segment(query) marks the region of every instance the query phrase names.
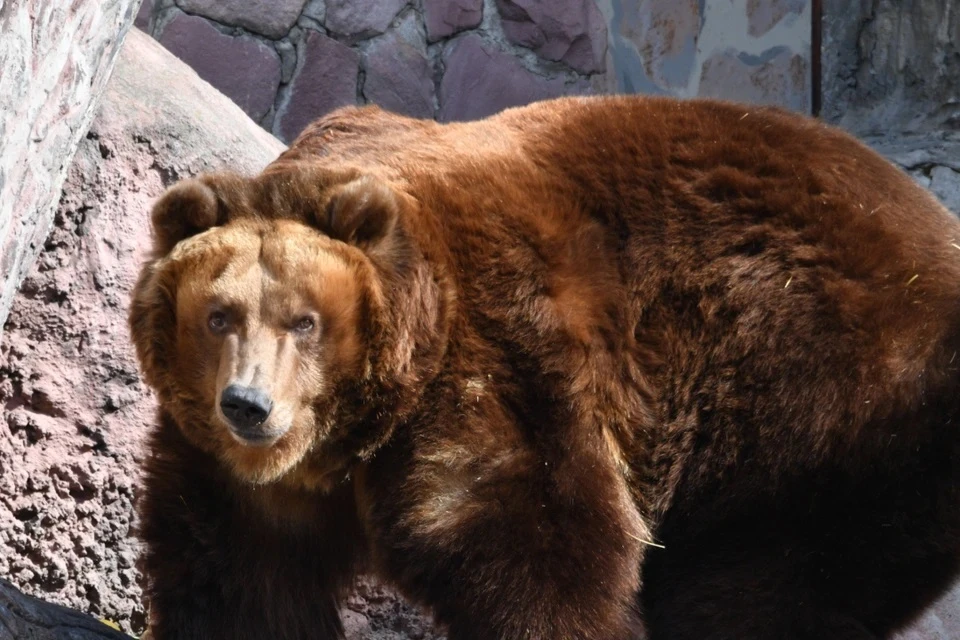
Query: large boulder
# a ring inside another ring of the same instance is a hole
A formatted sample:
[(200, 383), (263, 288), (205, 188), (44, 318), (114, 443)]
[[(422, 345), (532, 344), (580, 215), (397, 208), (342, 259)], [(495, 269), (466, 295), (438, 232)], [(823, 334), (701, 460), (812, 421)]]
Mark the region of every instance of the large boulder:
[(105, 86), (121, 44), (134, 19), (140, 0), (79, 0), (67, 3), (60, 0), (0, 0), (0, 173), (0, 326), (6, 317), (18, 287), (39, 252), (49, 228), (65, 174), (79, 142), (93, 118), (96, 103)]

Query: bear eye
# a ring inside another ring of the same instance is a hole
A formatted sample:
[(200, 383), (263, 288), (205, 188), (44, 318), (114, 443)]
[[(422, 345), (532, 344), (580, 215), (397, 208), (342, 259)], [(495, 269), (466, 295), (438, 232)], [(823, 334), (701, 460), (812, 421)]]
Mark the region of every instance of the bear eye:
[(304, 316), (297, 320), (294, 326), (295, 331), (299, 333), (308, 333), (312, 331), (315, 327), (315, 322), (313, 318), (309, 316)]
[(227, 321), (226, 314), (221, 311), (214, 311), (209, 315), (207, 323), (210, 330), (215, 333), (219, 333), (226, 329), (227, 325)]

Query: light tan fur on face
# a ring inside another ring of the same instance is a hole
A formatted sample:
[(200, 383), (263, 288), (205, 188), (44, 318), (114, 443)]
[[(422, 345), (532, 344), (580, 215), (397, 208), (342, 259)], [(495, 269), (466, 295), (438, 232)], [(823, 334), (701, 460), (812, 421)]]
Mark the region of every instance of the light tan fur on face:
[[(198, 395), (207, 411), (207, 419), (196, 439), (207, 444), (234, 469), (239, 478), (256, 483), (272, 482), (291, 471), (331, 428), (325, 416), (317, 415), (317, 407), (331, 392), (333, 378), (356, 365), (360, 349), (356, 333), (357, 295), (352, 272), (333, 241), (301, 224), (287, 221), (263, 222), (245, 221), (216, 228), (183, 242), (170, 254), (168, 268), (177, 269), (177, 355), (180, 370), (194, 373), (181, 381), (189, 393)], [(219, 407), (220, 393), (230, 384), (252, 386), (267, 392), (274, 404), (267, 421), (260, 428), (267, 433), (278, 433), (277, 439), (267, 447), (251, 447), (233, 434)], [(221, 331), (213, 331), (207, 322), (213, 312), (223, 314), (227, 326)], [(299, 320), (310, 317), (314, 323), (312, 331), (297, 330)]]

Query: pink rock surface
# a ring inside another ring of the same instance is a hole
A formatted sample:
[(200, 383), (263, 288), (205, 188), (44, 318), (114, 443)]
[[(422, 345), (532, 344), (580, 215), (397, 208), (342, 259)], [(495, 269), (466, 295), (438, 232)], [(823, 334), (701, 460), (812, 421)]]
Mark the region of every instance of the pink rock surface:
[(428, 41), (434, 42), (453, 35), (461, 31), (477, 27), (482, 22), (483, 12), (483, 0), (423, 0), (423, 14)]
[(225, 24), (242, 27), (275, 39), (281, 38), (289, 32), (306, 4), (306, 0), (271, 0), (267, 2), (263, 0), (177, 0), (177, 4), (184, 10), (192, 14), (204, 16)]
[(505, 34), (511, 42), (532, 49), (540, 56), (548, 60), (559, 61), (583, 73), (604, 72), (607, 41), (607, 28), (606, 23), (594, 0), (552, 0), (548, 3), (541, 0), (496, 0), (496, 5), (501, 16)]
[(283, 140), (290, 142), (313, 120), (341, 106), (356, 103), (360, 57), (357, 52), (335, 40), (316, 31), (309, 31), (299, 55), (298, 68), (290, 85), (290, 96), (286, 104), (280, 108), (275, 129)]
[(445, 53), (444, 60), (446, 71), (442, 79), (440, 90), (440, 120), (445, 121), (474, 119), (490, 115), (509, 107), (522, 105), (536, 100), (568, 94), (586, 93), (590, 90), (585, 80), (567, 87), (562, 79), (547, 79), (530, 72), (513, 56), (493, 49), (474, 34), (467, 34), (455, 40)]
[(166, 48), (189, 65), (204, 79), (234, 101), (255, 121), (260, 121), (272, 106), (281, 78), (281, 60), (276, 51), (259, 40), (248, 36), (232, 36), (222, 33), (204, 18), (180, 13), (167, 24), (160, 35), (159, 40)]

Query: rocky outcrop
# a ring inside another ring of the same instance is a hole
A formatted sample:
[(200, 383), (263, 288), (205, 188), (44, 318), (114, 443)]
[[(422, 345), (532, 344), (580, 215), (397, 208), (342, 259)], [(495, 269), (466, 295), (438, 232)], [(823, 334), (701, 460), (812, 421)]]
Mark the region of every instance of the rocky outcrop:
[(8, 0), (0, 3), (0, 188), (0, 327), (5, 319), (17, 288), (38, 254), (49, 229), (62, 182), (78, 144), (93, 118), (96, 104), (113, 67), (114, 60), (139, 4), (136, 0), (82, 0), (66, 3), (56, 0)]

